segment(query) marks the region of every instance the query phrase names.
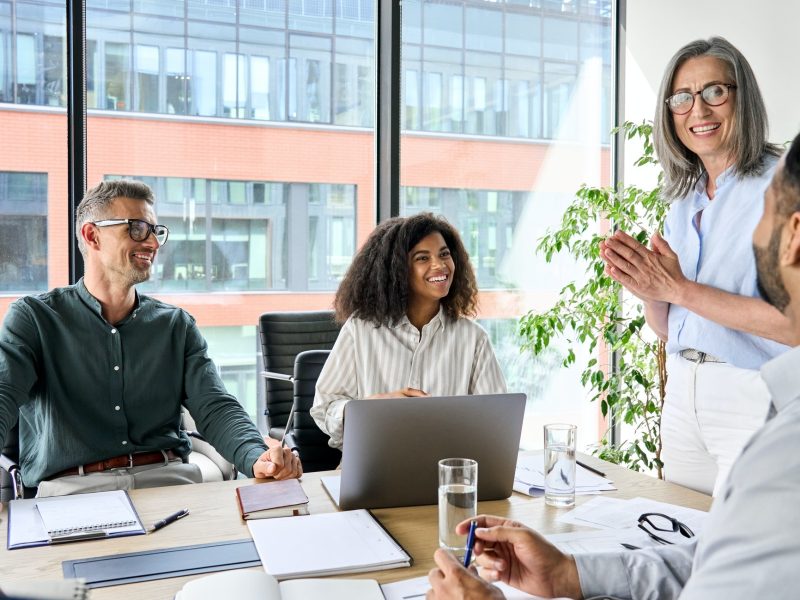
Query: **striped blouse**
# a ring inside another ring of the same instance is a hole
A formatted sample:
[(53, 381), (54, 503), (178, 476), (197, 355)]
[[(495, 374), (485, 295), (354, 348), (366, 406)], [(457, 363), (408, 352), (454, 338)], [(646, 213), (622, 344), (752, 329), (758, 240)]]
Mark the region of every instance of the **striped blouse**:
[(315, 400), (310, 413), (320, 428), (330, 436), (330, 446), (338, 448), (342, 446), (344, 408), (349, 400), (397, 390), (407, 387), (419, 389), (433, 396), (502, 393), (506, 391), (505, 379), (493, 351), (486, 331), (473, 321), (466, 318), (452, 320), (441, 310), (420, 332), (406, 317), (398, 325), (377, 327), (366, 321), (352, 317), (346, 321), (317, 382)]

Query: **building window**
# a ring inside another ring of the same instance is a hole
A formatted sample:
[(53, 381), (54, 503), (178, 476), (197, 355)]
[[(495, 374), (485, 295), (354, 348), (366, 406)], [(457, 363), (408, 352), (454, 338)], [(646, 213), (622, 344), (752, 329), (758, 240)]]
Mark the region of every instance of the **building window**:
[(39, 173), (0, 172), (0, 292), (28, 292), (45, 290), (47, 286), (47, 175)]
[(134, 177), (152, 186), (156, 197), (158, 221), (170, 228), (169, 241), (159, 252), (151, 280), (142, 287), (150, 292), (198, 291), (278, 291), (335, 290), (346, 271), (355, 252), (356, 190), (355, 185), (263, 182), (149, 177)]

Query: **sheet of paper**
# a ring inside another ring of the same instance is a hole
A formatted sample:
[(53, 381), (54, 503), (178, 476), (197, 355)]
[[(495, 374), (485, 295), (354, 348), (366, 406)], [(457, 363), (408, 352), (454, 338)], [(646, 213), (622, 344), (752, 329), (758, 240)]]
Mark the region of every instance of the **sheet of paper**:
[[(413, 578), (382, 585), (381, 589), (384, 595), (385, 600), (421, 600), (425, 598), (427, 591), (431, 589), (426, 575), (421, 577)], [(502, 591), (508, 600), (537, 600), (541, 597), (533, 596), (502, 583), (496, 583), (495, 586)]]
[(615, 529), (636, 528), (638, 524), (638, 519), (641, 514), (649, 512), (658, 512), (680, 520), (691, 528), (696, 535), (700, 534), (707, 516), (707, 512), (639, 497), (627, 500), (604, 497), (597, 497), (562, 515), (556, 520), (560, 522), (602, 529)]
[[(517, 463), (513, 488), (517, 492), (536, 497), (544, 495), (544, 485), (545, 485), (543, 452), (538, 452), (528, 455), (520, 456)], [(576, 464), (576, 495), (588, 495), (597, 494), (604, 491), (612, 491), (617, 489), (610, 480), (596, 474)]]
[(654, 547), (660, 545), (639, 529), (611, 529), (573, 532), (548, 535), (544, 536), (562, 551), (571, 554), (607, 552), (619, 552), (627, 549), (621, 544), (626, 543), (639, 548)]
[(333, 501), (338, 507), (339, 503), (340, 495), (341, 475), (335, 475), (331, 476), (321, 476), (321, 482)]
[(280, 579), (327, 574), (361, 572), (408, 565), (410, 558), (366, 510), (350, 511), (248, 521), (247, 524), (266, 572)]

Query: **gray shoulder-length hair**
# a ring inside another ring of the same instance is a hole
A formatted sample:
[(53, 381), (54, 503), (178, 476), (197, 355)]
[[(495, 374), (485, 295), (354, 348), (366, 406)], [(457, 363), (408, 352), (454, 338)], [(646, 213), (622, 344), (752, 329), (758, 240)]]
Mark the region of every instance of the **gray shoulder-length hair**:
[(672, 95), (673, 80), (678, 69), (689, 59), (702, 56), (710, 56), (721, 60), (728, 66), (729, 74), (736, 86), (731, 152), (735, 159), (735, 170), (739, 177), (763, 173), (765, 155), (780, 155), (781, 147), (767, 142), (768, 128), (768, 119), (764, 102), (754, 74), (747, 60), (738, 49), (722, 37), (713, 37), (707, 40), (696, 40), (682, 47), (672, 58), (666, 67), (657, 98), (653, 136), (654, 148), (665, 174), (662, 195), (668, 201), (676, 200), (688, 194), (704, 170), (701, 160), (680, 141), (676, 133), (672, 114), (666, 104), (666, 99)]

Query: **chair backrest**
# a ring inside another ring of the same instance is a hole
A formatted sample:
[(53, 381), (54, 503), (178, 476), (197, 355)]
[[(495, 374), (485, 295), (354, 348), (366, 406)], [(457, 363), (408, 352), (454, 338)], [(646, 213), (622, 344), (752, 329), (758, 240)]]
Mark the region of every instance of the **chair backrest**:
[(294, 368), (294, 409), (293, 424), (290, 431), (294, 447), (298, 450), (305, 472), (310, 472), (334, 469), (339, 465), (342, 456), (341, 451), (328, 445), (329, 436), (320, 430), (309, 412), (313, 404), (317, 379), (330, 353), (330, 350), (313, 350), (299, 353), (296, 358)]
[[(333, 320), (333, 311), (295, 311), (291, 312), (272, 312), (261, 314), (259, 321), (259, 330), (265, 370), (289, 375), (293, 375), (295, 358), (300, 352), (319, 349), (331, 350), (338, 336), (341, 327)], [(266, 413), (269, 436), (280, 440), (293, 403), (294, 395), (292, 382), (262, 378), (266, 387)]]

